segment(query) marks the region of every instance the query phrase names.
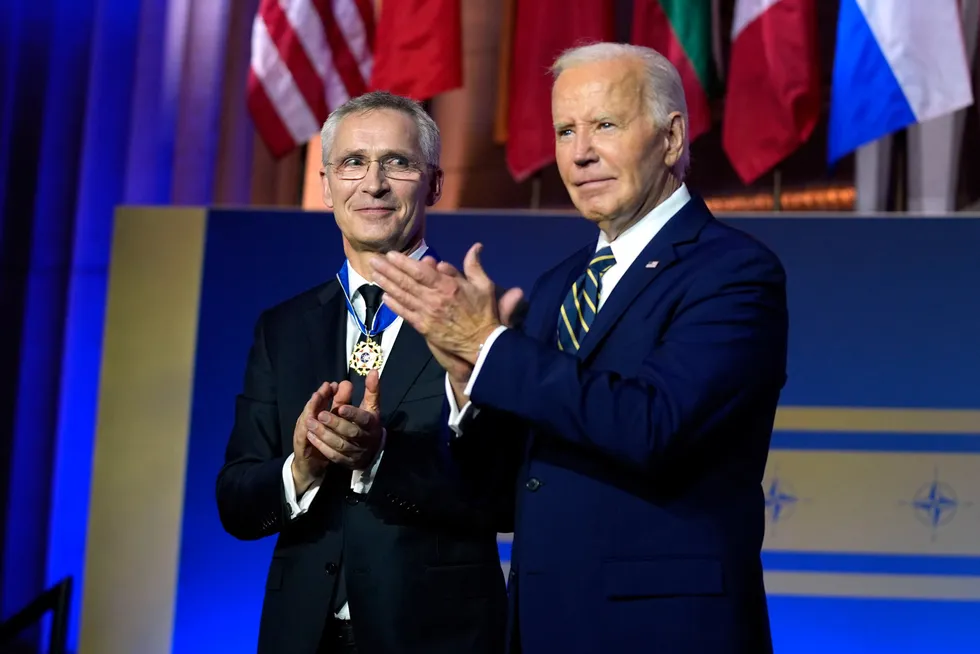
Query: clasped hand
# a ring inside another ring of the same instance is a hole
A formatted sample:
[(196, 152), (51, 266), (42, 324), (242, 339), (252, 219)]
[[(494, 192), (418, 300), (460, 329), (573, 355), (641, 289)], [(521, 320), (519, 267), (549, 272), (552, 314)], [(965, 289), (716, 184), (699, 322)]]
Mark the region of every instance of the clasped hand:
[(524, 294), (519, 288), (510, 289), (498, 299), (495, 285), (483, 269), (480, 260), (482, 245), (478, 243), (472, 246), (465, 257), (462, 274), (449, 263), (436, 261), (430, 256), (417, 261), (399, 252), (392, 252), (372, 258), (370, 264), (374, 270), (374, 281), (385, 290), (384, 303), (424, 337), (437, 360), (454, 379), (466, 379), (478, 359), (481, 344), (499, 325), (509, 323)]
[(362, 470), (370, 466), (381, 446), (384, 431), (380, 418), (379, 373), (373, 370), (365, 380), (364, 398), (358, 407), (351, 405), (353, 386), (349, 381), (325, 382), (310, 398), (296, 422), (293, 440), (294, 455), (293, 476), (299, 491), (305, 491), (330, 463), (339, 464), (351, 469)]

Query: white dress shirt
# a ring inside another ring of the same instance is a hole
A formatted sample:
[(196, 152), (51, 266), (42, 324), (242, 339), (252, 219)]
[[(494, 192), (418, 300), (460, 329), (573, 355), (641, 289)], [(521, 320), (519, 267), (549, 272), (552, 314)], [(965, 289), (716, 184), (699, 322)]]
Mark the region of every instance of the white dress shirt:
[[(596, 313), (600, 311), (618, 283), (642, 251), (676, 213), (687, 204), (691, 197), (685, 184), (682, 185), (666, 199), (610, 242), (605, 234), (601, 230), (594, 250), (609, 246), (612, 250), (616, 262), (602, 275), (599, 302)], [(476, 411), (468, 401), (460, 411), (447, 374), (446, 379), (446, 389), (450, 407), (449, 426), (458, 436), (462, 434), (461, 423), (471, 411)], [(508, 328), (500, 325), (489, 336), (483, 345), (464, 393), (467, 397), (471, 395), (475, 383), (486, 357), (497, 337)], [(556, 324), (556, 344), (557, 342), (557, 322)]]
[[(290, 454), (283, 466), (282, 473), (285, 497), (290, 510), (290, 519), (294, 519), (308, 510), (319, 489), (322, 479), (317, 479), (301, 497), (297, 497), (295, 485), (290, 468), (295, 454)], [(366, 320), (366, 304), (359, 288), (368, 282), (347, 262), (347, 269), (351, 303), (361, 322)], [(351, 487), (354, 492), (367, 494), (378, 471), (383, 454), (384, 440), (372, 465), (366, 470), (352, 470)], [(381, 333), (381, 345), (383, 353), (382, 365), (379, 371), (379, 375), (383, 373), (396, 338), (404, 320), (399, 316)], [(361, 333), (357, 320), (348, 312), (346, 339), (346, 352), (349, 359)], [(409, 256), (418, 261), (423, 257), (428, 248), (424, 240)], [(348, 606), (346, 603), (336, 615), (341, 619), (350, 619)]]

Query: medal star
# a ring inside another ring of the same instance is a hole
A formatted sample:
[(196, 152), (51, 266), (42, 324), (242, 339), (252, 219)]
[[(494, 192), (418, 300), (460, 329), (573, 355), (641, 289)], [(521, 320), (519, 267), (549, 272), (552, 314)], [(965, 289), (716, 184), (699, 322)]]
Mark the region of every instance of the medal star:
[(352, 352), (349, 364), (349, 368), (362, 376), (366, 376), (373, 369), (380, 369), (383, 361), (383, 351), (379, 343), (369, 339), (358, 343)]

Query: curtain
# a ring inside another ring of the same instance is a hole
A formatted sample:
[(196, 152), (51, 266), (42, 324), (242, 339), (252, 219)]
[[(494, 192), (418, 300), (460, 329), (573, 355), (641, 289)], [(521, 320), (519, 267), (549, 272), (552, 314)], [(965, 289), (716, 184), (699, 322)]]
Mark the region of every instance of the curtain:
[(299, 205), (304, 153), (300, 151), (275, 162), (256, 137), (244, 102), (252, 23), (259, 0), (3, 0), (0, 13), (0, 332), (0, 504), (6, 508), (0, 528), (4, 549), (0, 563), (0, 618), (10, 616), (63, 576), (75, 577), (69, 649), (77, 644), (103, 320), (114, 208), (120, 204), (187, 205)]

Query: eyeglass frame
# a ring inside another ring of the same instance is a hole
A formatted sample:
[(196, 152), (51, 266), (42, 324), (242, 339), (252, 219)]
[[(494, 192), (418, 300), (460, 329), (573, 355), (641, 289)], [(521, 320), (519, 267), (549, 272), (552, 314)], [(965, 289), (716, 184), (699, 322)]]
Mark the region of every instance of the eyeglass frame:
[[(393, 179), (397, 181), (418, 181), (426, 171), (433, 169), (439, 170), (438, 166), (427, 162), (414, 160), (400, 153), (394, 152), (389, 152), (378, 158), (371, 158), (351, 153), (344, 156), (339, 163), (329, 162), (323, 165), (331, 167), (336, 171), (337, 167), (342, 164), (344, 160), (353, 157), (359, 157), (365, 160), (364, 173), (359, 177), (344, 177), (337, 173), (338, 180), (347, 181), (360, 181), (367, 177), (369, 171), (372, 163), (378, 163), (381, 173), (388, 179)], [(389, 172), (385, 170), (384, 159), (398, 157), (404, 158), (409, 161), (410, 169), (418, 173), (418, 178), (406, 178), (392, 177)], [(325, 170), (321, 170), (321, 175), (325, 174)]]

